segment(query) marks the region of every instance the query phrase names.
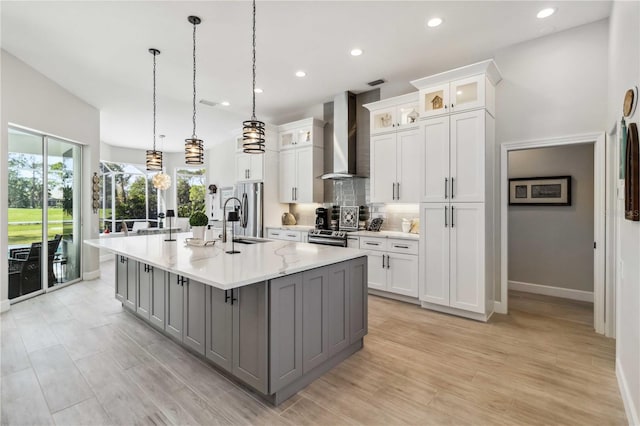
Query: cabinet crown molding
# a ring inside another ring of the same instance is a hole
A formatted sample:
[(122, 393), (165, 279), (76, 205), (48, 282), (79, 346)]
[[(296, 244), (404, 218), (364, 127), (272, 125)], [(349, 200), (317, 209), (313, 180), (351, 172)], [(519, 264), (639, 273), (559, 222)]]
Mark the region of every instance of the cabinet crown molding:
[(410, 82), (413, 86), (419, 89), (425, 89), (438, 84), (447, 83), (452, 80), (456, 80), (481, 74), (485, 74), (491, 83), (495, 86), (502, 80), (502, 76), (498, 68), (493, 59), (489, 59), (469, 65), (457, 68), (429, 76), (414, 80)]
[(314, 127), (319, 127), (323, 128), (326, 124), (326, 122), (312, 117), (307, 118), (279, 125), (277, 128), (278, 132), (281, 132), (301, 127), (309, 126), (310, 125)]
[(410, 93), (390, 98), (362, 105), (366, 108), (370, 111), (391, 107), (407, 103), (418, 102), (419, 100), (419, 91)]

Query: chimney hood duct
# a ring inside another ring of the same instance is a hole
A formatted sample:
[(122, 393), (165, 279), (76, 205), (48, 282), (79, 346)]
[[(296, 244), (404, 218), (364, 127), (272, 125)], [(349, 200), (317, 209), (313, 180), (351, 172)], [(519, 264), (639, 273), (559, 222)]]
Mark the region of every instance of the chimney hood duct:
[(333, 147), (333, 172), (322, 175), (322, 179), (330, 179), (337, 180), (342, 179), (357, 178), (356, 171), (356, 95), (350, 92), (345, 92), (338, 95), (334, 98)]

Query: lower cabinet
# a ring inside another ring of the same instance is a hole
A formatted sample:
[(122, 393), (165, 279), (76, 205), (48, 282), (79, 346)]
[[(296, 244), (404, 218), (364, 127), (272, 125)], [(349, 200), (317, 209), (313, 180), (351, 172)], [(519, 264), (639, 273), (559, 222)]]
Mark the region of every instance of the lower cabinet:
[(178, 340), (198, 353), (205, 354), (205, 290), (207, 286), (204, 284), (169, 272), (166, 296), (166, 326), (165, 331)]
[(368, 288), (385, 291), (411, 297), (418, 297), (419, 268), (418, 247), (418, 241), (397, 239), (387, 239), (376, 237), (360, 237), (360, 248), (368, 250)]
[(205, 299), (205, 308), (206, 348), (205, 355), (208, 359), (259, 391), (268, 394), (267, 342), (268, 328), (267, 284), (263, 282), (230, 290), (222, 290), (206, 285)]
[(116, 298), (122, 302), (124, 307), (135, 312), (136, 310), (137, 275), (137, 262), (130, 259), (124, 256), (116, 255)]
[(136, 297), (136, 313), (141, 317), (149, 321), (155, 326), (163, 330), (165, 327), (164, 321), (165, 315), (164, 310), (165, 306), (164, 302), (165, 298), (165, 272), (162, 270), (138, 261), (138, 281)]
[(270, 393), (276, 392), (312, 370), (364, 337), (367, 333), (367, 259), (364, 257), (272, 280), (270, 286), (270, 309), (271, 313), (270, 332), (271, 357), (270, 362)]

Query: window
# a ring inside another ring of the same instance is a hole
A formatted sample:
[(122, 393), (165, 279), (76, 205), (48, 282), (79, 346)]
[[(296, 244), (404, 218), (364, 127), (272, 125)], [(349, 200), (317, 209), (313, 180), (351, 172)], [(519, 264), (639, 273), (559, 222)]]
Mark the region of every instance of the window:
[(205, 187), (206, 169), (178, 169), (176, 172), (176, 193), (177, 217), (188, 217), (193, 213), (197, 211), (205, 212)]
[(122, 222), (126, 222), (128, 229), (132, 229), (134, 222), (145, 222), (150, 227), (157, 227), (158, 199), (158, 190), (154, 189), (151, 181), (155, 173), (147, 173), (144, 166), (132, 164), (107, 162), (103, 161), (100, 166), (101, 172), (101, 181), (102, 199), (100, 213), (100, 228), (101, 232), (108, 228), (110, 232), (120, 232), (122, 228)]

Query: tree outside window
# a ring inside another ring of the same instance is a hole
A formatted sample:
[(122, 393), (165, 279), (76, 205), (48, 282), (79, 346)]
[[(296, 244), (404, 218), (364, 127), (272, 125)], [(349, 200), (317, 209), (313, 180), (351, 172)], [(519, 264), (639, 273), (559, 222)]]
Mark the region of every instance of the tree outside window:
[(189, 217), (196, 211), (205, 213), (205, 189), (206, 169), (178, 169), (176, 172), (176, 179), (177, 217)]

